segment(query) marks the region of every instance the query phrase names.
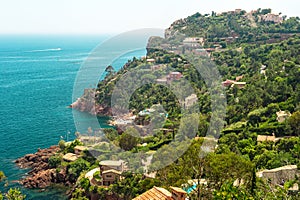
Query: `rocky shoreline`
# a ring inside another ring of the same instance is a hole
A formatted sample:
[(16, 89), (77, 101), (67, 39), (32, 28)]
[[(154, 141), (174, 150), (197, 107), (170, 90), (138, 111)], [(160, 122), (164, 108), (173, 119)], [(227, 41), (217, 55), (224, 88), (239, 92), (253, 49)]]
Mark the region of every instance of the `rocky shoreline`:
[(32, 154), (28, 154), (20, 158), (15, 161), (16, 165), (22, 169), (30, 169), (26, 177), (20, 180), (19, 183), (23, 185), (24, 187), (29, 188), (44, 188), (48, 187), (52, 184), (57, 183), (62, 183), (65, 185), (70, 185), (69, 181), (67, 180), (66, 171), (65, 169), (60, 170), (60, 172), (53, 168), (50, 168), (48, 161), (50, 157), (60, 151), (60, 148), (57, 146), (52, 146), (46, 149), (38, 149), (37, 153)]

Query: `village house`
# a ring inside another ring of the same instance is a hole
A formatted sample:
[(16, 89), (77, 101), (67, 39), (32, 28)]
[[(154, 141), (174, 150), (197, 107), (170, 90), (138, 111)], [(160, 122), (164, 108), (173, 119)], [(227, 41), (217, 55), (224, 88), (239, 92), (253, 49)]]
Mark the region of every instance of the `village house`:
[(67, 162), (73, 162), (77, 160), (80, 156), (76, 154), (72, 153), (68, 153), (63, 156), (63, 160)]
[(156, 79), (156, 83), (161, 84), (167, 84), (168, 82), (169, 81), (165, 78), (159, 78), (161, 79)]
[(257, 176), (264, 179), (273, 185), (283, 185), (286, 181), (293, 180), (294, 180), (299, 173), (297, 167), (297, 165), (287, 165), (285, 166), (269, 170), (265, 170), (258, 172), (257, 171)]
[(217, 50), (214, 48), (207, 48), (205, 49), (208, 53), (212, 53), (213, 52)]
[(265, 15), (264, 15), (261, 17), (262, 21), (268, 22), (281, 23), (283, 22), (283, 18), (280, 16), (276, 14), (273, 14), (269, 13)]
[(244, 88), (246, 86), (246, 82), (240, 82), (233, 80), (231, 80), (227, 79), (226, 81), (222, 82), (222, 86), (227, 87), (231, 86), (232, 87), (237, 86), (239, 88)]
[(149, 57), (146, 61), (150, 63), (155, 63), (155, 59), (150, 58)]
[(198, 48), (202, 46), (203, 46), (204, 40), (204, 38), (192, 37), (188, 37), (190, 38), (185, 38), (183, 42), (184, 46), (192, 48)]
[[(91, 170), (85, 174), (85, 178), (89, 179), (91, 185), (104, 186), (108, 186), (117, 182), (118, 181), (120, 181), (122, 177), (122, 173), (119, 171), (112, 169), (104, 171), (101, 171), (100, 168), (96, 168)], [(95, 177), (95, 173), (98, 172), (100, 175), (100, 179)]]
[[(125, 170), (125, 162), (121, 160), (117, 161), (109, 160), (103, 160), (105, 161), (101, 161), (99, 164), (100, 167), (94, 169), (86, 173), (85, 178), (87, 178), (89, 179), (91, 184), (93, 185), (104, 186), (108, 186), (115, 183), (120, 180), (121, 180), (122, 176), (122, 174)], [(98, 179), (94, 176), (96, 172), (100, 172), (100, 180), (98, 177)]]
[(80, 135), (78, 138), (79, 141), (85, 144), (94, 143), (98, 143), (102, 141), (102, 138), (98, 136), (92, 136), (84, 135)]
[(242, 87), (243, 89), (246, 85), (246, 82), (234, 82), (232, 86), (230, 87), (236, 86), (241, 89)]
[(160, 69), (165, 65), (159, 64), (161, 65), (153, 65), (150, 67), (152, 71), (155, 71)]
[(231, 85), (236, 81), (232, 80), (227, 79), (226, 81), (222, 82), (222, 86), (227, 87), (231, 86)]
[(100, 167), (100, 170), (103, 172), (109, 170), (116, 170), (122, 173), (124, 170), (125, 166), (125, 162), (121, 160), (117, 161), (109, 160), (104, 160), (99, 163)]
[(187, 196), (187, 193), (183, 190), (180, 188), (175, 187), (171, 187), (170, 186), (171, 192), (163, 188), (157, 187), (154, 186), (153, 188), (147, 191), (132, 200), (135, 200), (174, 200), (186, 200)]
[(169, 84), (173, 81), (175, 80), (179, 80), (183, 77), (182, 73), (178, 72), (170, 72), (167, 76), (162, 78), (156, 79), (156, 82), (159, 84)]
[(266, 135), (258, 135), (257, 138), (257, 142), (268, 142), (266, 141), (275, 142), (276, 141), (276, 137), (274, 133), (273, 132), (272, 136)]
[(209, 55), (209, 53), (204, 49), (195, 49), (192, 51), (195, 55), (208, 57)]
[(167, 77), (168, 82), (169, 81), (178, 80), (182, 78), (184, 76), (179, 72), (170, 72), (168, 76)]
[(154, 112), (155, 112), (155, 109), (151, 108), (147, 108), (149, 109), (145, 109), (141, 111), (140, 111), (138, 115), (141, 116), (145, 116), (149, 115)]
[(276, 112), (277, 117), (277, 121), (281, 123), (285, 121), (285, 120), (291, 116), (291, 113), (288, 111), (280, 111)]
[(79, 155), (83, 152), (87, 150), (88, 150), (88, 148), (84, 146), (75, 146), (74, 149), (74, 153), (78, 155)]
[(195, 104), (198, 100), (197, 95), (195, 94), (191, 94), (191, 95), (185, 98), (184, 103), (184, 108), (188, 108)]
[(121, 179), (121, 174), (123, 174), (119, 171), (112, 169), (111, 170), (101, 171), (102, 183), (102, 185), (107, 186), (108, 186), (115, 183)]

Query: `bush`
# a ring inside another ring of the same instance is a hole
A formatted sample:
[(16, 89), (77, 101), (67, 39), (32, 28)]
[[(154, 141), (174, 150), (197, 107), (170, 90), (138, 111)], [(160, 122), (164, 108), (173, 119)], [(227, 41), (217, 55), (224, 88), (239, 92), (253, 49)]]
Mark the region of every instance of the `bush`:
[(15, 188), (10, 188), (10, 189), (6, 195), (6, 198), (9, 200), (24, 200), (26, 197), (26, 195), (23, 195), (19, 189)]
[(62, 160), (62, 156), (60, 155), (54, 155), (50, 157), (48, 161), (49, 167), (52, 168), (56, 168), (61, 165)]
[(58, 145), (62, 151), (63, 150), (64, 150), (66, 146), (65, 143), (65, 141), (64, 140), (60, 140), (58, 144)]
[(80, 158), (75, 161), (71, 163), (67, 166), (67, 171), (71, 182), (75, 182), (80, 175), (80, 173), (88, 169), (89, 169), (90, 165), (90, 163), (85, 160), (81, 158)]

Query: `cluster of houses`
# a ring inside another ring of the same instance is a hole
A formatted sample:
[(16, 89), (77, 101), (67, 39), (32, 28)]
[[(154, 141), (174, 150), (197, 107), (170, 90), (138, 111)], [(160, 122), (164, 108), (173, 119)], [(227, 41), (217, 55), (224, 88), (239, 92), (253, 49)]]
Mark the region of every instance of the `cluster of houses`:
[[(122, 173), (128, 170), (125, 161), (121, 160), (104, 160), (100, 162), (98, 167), (90, 171), (85, 174), (85, 178), (89, 179), (91, 185), (105, 187), (109, 186), (123, 179)], [(170, 191), (159, 187), (155, 187), (134, 198), (134, 200), (142, 200), (146, 199), (157, 200), (187, 200), (187, 194), (193, 192), (193, 188), (196, 187), (199, 181), (191, 180), (188, 185), (194, 185), (190, 188), (188, 188), (184, 185), (181, 186), (185, 188), (185, 190), (177, 187), (170, 187)], [(268, 170), (268, 169), (257, 172), (256, 176), (264, 179), (268, 183), (272, 185), (283, 185), (287, 181), (293, 180), (299, 175), (299, 171), (296, 165), (287, 165), (279, 168)], [(83, 151), (86, 151), (88, 148), (84, 146), (76, 146), (74, 149), (74, 153), (69, 153), (63, 156), (64, 161), (72, 162), (81, 157)], [(274, 134), (271, 136), (267, 136), (259, 135), (257, 138), (258, 142), (271, 141), (275, 142), (277, 138), (276, 138)], [(298, 192), (300, 187), (296, 184), (288, 190), (291, 192)], [(201, 184), (207, 185), (206, 179), (201, 179)], [(236, 183), (234, 184), (237, 185), (242, 184), (242, 182)], [(144, 112), (151, 112), (147, 110)]]
[(283, 22), (283, 17), (279, 16), (281, 15), (269, 13), (268, 14), (261, 16), (261, 20), (267, 22), (272, 22), (278, 24)]

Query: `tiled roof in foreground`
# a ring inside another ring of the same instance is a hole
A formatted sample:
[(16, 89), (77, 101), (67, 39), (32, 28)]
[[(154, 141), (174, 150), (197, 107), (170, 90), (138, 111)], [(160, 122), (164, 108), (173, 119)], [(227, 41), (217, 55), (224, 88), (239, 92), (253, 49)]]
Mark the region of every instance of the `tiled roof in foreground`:
[(157, 187), (153, 187), (153, 188), (149, 190), (137, 197), (132, 200), (171, 200), (172, 198), (172, 194), (170, 192), (163, 188)]

